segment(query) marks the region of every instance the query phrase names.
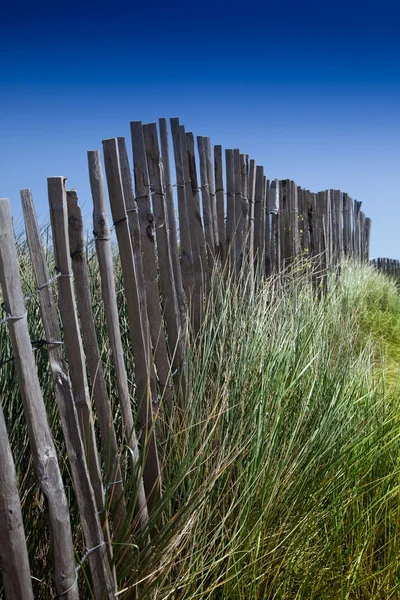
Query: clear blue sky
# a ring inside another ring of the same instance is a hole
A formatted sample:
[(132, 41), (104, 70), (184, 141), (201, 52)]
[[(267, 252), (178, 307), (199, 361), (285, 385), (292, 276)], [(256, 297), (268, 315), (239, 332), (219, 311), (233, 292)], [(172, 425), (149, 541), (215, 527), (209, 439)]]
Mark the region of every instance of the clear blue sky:
[(41, 221), (47, 220), (46, 177), (56, 175), (68, 176), (68, 185), (77, 190), (87, 216), (91, 213), (86, 154), (89, 149), (100, 149), (103, 138), (124, 135), (129, 138), (130, 120), (154, 121), (161, 117), (179, 116), (184, 125), (198, 135), (210, 135), (212, 142), (240, 148), (263, 165), (269, 178), (289, 178), (314, 191), (330, 188), (341, 189), (364, 203), (362, 208), (372, 219), (371, 255), (400, 258), (400, 193), (399, 176), (400, 150), (400, 4), (394, 1), (334, 2), (254, 2), (182, 1), (122, 2), (101, 0), (81, 6), (72, 2), (6, 3), (1, 11), (0, 79), (0, 196), (10, 198), (14, 217), (20, 216), (19, 189), (31, 187)]

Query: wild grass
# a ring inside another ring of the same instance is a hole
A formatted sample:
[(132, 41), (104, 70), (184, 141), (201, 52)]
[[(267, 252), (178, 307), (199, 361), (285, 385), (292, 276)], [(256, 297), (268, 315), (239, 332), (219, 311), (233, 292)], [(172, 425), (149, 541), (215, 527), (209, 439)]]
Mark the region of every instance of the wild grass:
[[(126, 539), (116, 548), (119, 598), (239, 600), (257, 599), (344, 599), (364, 600), (399, 597), (400, 534), (400, 415), (395, 374), (387, 386), (387, 356), (393, 356), (393, 374), (400, 346), (399, 293), (388, 279), (365, 266), (343, 263), (340, 270), (328, 275), (325, 295), (316, 294), (310, 275), (268, 281), (254, 291), (244, 280), (213, 283), (201, 333), (191, 341), (188, 358), (189, 395), (186, 406), (170, 415), (162, 406), (160, 450), (163, 462), (164, 496), (152, 519), (153, 536), (150, 543), (138, 535), (133, 517), (126, 525)], [(26, 431), (12, 361), (0, 368), (0, 390), (19, 475), (23, 513), (37, 598), (51, 598), (51, 569), (44, 504), (33, 473)], [(100, 343), (117, 429), (120, 425), (110, 353), (99, 291), (96, 260), (91, 259), (95, 313)], [(66, 457), (49, 376), (45, 349), (35, 353), (51, 425), (61, 457)], [(61, 462), (69, 495), (77, 556), (85, 551), (66, 458)], [(128, 371), (134, 380), (123, 293), (118, 295)], [(42, 337), (37, 299), (33, 298), (28, 305), (32, 340)], [(80, 572), (81, 598), (91, 598), (89, 570), (84, 565)], [(20, 250), (21, 267), (27, 291), (33, 286), (24, 247)], [(7, 353), (7, 331), (0, 327), (1, 354)], [(116, 273), (121, 289), (120, 270), (116, 259)], [(129, 472), (125, 471), (125, 483), (129, 493)], [(134, 489), (129, 507), (133, 512)]]

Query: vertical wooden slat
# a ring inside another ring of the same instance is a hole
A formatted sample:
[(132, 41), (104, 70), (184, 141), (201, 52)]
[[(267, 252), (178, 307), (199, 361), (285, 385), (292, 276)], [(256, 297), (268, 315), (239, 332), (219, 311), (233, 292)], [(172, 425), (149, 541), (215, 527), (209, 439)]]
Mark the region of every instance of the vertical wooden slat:
[(151, 363), (151, 354), (150, 341), (146, 324), (146, 315), (142, 314), (138, 292), (138, 279), (133, 256), (119, 163), (118, 144), (116, 138), (103, 141), (104, 156), (108, 188), (113, 219), (118, 241), (126, 298), (130, 334), (135, 362), (135, 380), (137, 389), (139, 422), (144, 433), (144, 440), (143, 444), (146, 455), (143, 475), (148, 507), (150, 513), (161, 496), (161, 474), (154, 425), (154, 419), (158, 411), (158, 401), (153, 367)]
[(83, 221), (76, 191), (67, 191), (67, 199), (70, 252), (73, 271), (77, 305), (81, 325), (83, 346), (85, 351), (88, 371), (92, 386), (92, 396), (95, 404), (101, 437), (108, 494), (111, 500), (111, 510), (116, 537), (120, 538), (126, 517), (126, 509), (122, 477), (119, 460), (119, 453), (110, 400), (108, 394), (100, 353), (92, 310), (93, 305), (90, 288), (90, 278), (86, 255)]
[(215, 257), (214, 223), (214, 222), (211, 204), (209, 184), (208, 179), (207, 156), (207, 145), (206, 138), (197, 135), (197, 141), (200, 164), (200, 169), (201, 191), (205, 237), (207, 248), (207, 255), (210, 276), (213, 272)]
[(308, 191), (309, 213), (310, 242), (310, 254), (314, 259), (319, 253), (319, 247), (318, 224), (317, 205), (316, 198), (316, 194), (309, 192)]
[(345, 255), (347, 256), (351, 255), (351, 200), (346, 192), (343, 195), (343, 250)]
[(48, 181), (48, 193), (53, 241), (56, 266), (61, 274), (57, 281), (59, 292), (59, 304), (64, 334), (65, 346), (69, 364), (73, 392), (81, 429), (82, 437), (87, 455), (89, 473), (99, 512), (105, 509), (105, 500), (95, 436), (94, 421), (91, 406), (87, 380), (85, 362), (72, 281), (72, 274), (68, 233), (68, 220), (65, 181), (66, 177), (50, 177)]
[(366, 227), (365, 236), (365, 260), (369, 262), (370, 250), (370, 244), (371, 224), (371, 220), (370, 218), (366, 218), (365, 227)]
[(6, 600), (33, 600), (33, 594), (25, 535), (22, 517), (16, 472), (1, 404), (0, 405), (0, 549), (0, 568), (2, 575), (5, 596)]
[(49, 522), (53, 577), (56, 593), (63, 596), (68, 600), (78, 600), (79, 596), (77, 585), (68, 502), (65, 493), (58, 462), (57, 456), (47, 418), (37, 373), (27, 324), (25, 304), (21, 287), (16, 247), (8, 199), (0, 199), (0, 281), (6, 313), (12, 317), (8, 320), (8, 324), (20, 390), (36, 474), (42, 491), (46, 499)]
[[(123, 442), (128, 446), (133, 472), (138, 473), (140, 460), (129, 391), (122, 344), (116, 295), (112, 249), (111, 242), (111, 234), (108, 220), (104, 182), (99, 151), (88, 151), (88, 164), (91, 190), (93, 202), (93, 227), (100, 273), (102, 297), (104, 304), (105, 314), (112, 355), (112, 361), (114, 366), (118, 398), (122, 417), (124, 437)], [(141, 476), (138, 476), (137, 487), (137, 511), (142, 531), (146, 531), (148, 520), (148, 513), (143, 482)]]
[(249, 264), (247, 251), (250, 234), (249, 225), (249, 213), (248, 190), (248, 162), (245, 154), (240, 154), (240, 167), (241, 189), (241, 216), (240, 227), (242, 238), (242, 248), (241, 252), (246, 264)]
[(361, 203), (356, 200), (354, 202), (353, 224), (352, 237), (352, 252), (355, 257), (360, 258), (360, 215)]
[(177, 180), (176, 184), (177, 188), (180, 234), (180, 262), (181, 266), (183, 287), (189, 304), (191, 304), (194, 285), (193, 261), (191, 236), (186, 199), (186, 192), (184, 176), (184, 168), (182, 142), (181, 132), (178, 118), (170, 118), (173, 141), (176, 176)]
[(341, 194), (340, 190), (336, 190), (335, 193), (336, 222), (337, 234), (337, 251), (338, 261), (341, 257), (343, 252), (343, 206)]
[(168, 129), (167, 119), (161, 117), (159, 120), (161, 151), (166, 193), (166, 202), (169, 226), (169, 237), (171, 248), (171, 256), (174, 273), (174, 279), (177, 292), (178, 305), (181, 317), (182, 330), (185, 331), (187, 322), (187, 300), (183, 286), (177, 238), (177, 231), (172, 183), (171, 174)]
[(271, 272), (275, 273), (279, 272), (280, 256), (280, 244), (279, 235), (280, 231), (279, 222), (279, 181), (275, 179), (271, 182), (270, 191), (270, 202), (271, 224)]
[(222, 145), (214, 145), (214, 168), (215, 176), (216, 198), (218, 229), (219, 253), (220, 259), (223, 261), (226, 255), (226, 241), (225, 218), (225, 202), (224, 198), (225, 194), (223, 179)]
[(271, 273), (271, 240), (270, 201), (270, 182), (267, 178), (265, 186), (266, 191), (265, 198), (265, 206), (264, 227), (265, 225), (264, 234), (264, 241), (265, 271), (265, 276), (269, 277)]
[(235, 190), (235, 222), (234, 226), (235, 246), (235, 267), (237, 273), (240, 269), (242, 264), (243, 252), (243, 238), (242, 205), (242, 184), (240, 160), (240, 150), (235, 148), (233, 152), (234, 160), (234, 168)]
[(235, 188), (234, 165), (234, 159), (233, 150), (229, 149), (225, 149), (226, 167), (226, 177), (227, 199), (227, 213), (226, 236), (226, 258), (231, 269), (233, 270), (235, 253)]
[[(63, 357), (62, 344), (48, 345), (49, 363), (65, 442), (70, 465), (73, 483), (86, 544), (87, 548), (99, 547), (97, 551), (90, 554), (88, 559), (95, 589), (96, 598), (102, 598), (104, 589), (108, 598), (113, 598), (114, 586), (108, 561), (112, 556), (111, 546), (104, 546), (104, 539), (96, 501), (85, 457), (85, 450), (67, 364)], [(50, 277), (44, 249), (42, 245), (31, 192), (30, 190), (22, 190), (21, 195), (26, 231), (28, 247), (32, 263), (36, 286), (40, 289), (39, 298), (44, 329), (47, 341), (61, 342), (61, 332), (52, 291), (48, 284)], [(106, 520), (105, 510), (100, 513)]]
[(185, 356), (184, 340), (182, 336), (180, 315), (174, 275), (172, 252), (172, 246), (170, 242), (170, 228), (165, 197), (166, 197), (163, 168), (158, 140), (156, 123), (151, 123), (143, 126), (144, 137), (150, 181), (152, 188), (153, 209), (156, 225), (156, 234), (159, 268), (160, 286), (163, 299), (163, 307), (168, 333), (168, 340), (174, 371), (177, 370), (176, 382), (184, 378), (183, 367)]
[(198, 182), (198, 178), (196, 165), (195, 150), (194, 136), (192, 132), (188, 132), (186, 135), (186, 145), (189, 170), (189, 177), (191, 184), (194, 213), (196, 237), (199, 250), (202, 273), (202, 278), (204, 293), (206, 292), (208, 277), (209, 277), (205, 235), (203, 227), (200, 205), (200, 190)]
[(254, 205), (254, 258), (256, 269), (256, 275), (258, 278), (263, 258), (264, 221), (263, 206), (264, 184), (264, 166), (257, 166), (256, 169), (255, 192)]
[(182, 154), (184, 171), (185, 191), (187, 206), (189, 224), (191, 235), (194, 280), (193, 297), (191, 316), (191, 321), (196, 334), (199, 330), (202, 322), (203, 314), (204, 288), (205, 284), (201, 252), (204, 251), (204, 236), (198, 226), (193, 190), (193, 184), (191, 180), (191, 173), (188, 148), (187, 144), (188, 140), (185, 131), (184, 126), (180, 126)]
[[(132, 253), (138, 279), (138, 290), (141, 312), (147, 314), (147, 304), (146, 289), (143, 270), (141, 231), (141, 221), (139, 215), (139, 209), (134, 196), (132, 178), (125, 137), (117, 137), (120, 172), (126, 209), (128, 217), (129, 228), (131, 239)], [(148, 323), (146, 319), (146, 325), (148, 328)]]
[(253, 159), (250, 160), (249, 185), (248, 192), (249, 214), (249, 227), (248, 246), (247, 244), (248, 251), (248, 255), (250, 268), (254, 271), (254, 244), (255, 222), (255, 213), (254, 209), (255, 195), (256, 169), (256, 161)]
[(329, 250), (328, 245), (329, 242), (328, 237), (328, 228), (327, 205), (326, 191), (317, 192), (318, 227), (319, 239), (319, 265), (318, 269), (321, 273), (327, 265), (327, 262), (329, 258), (328, 254)]
[(292, 252), (291, 237), (289, 234), (290, 224), (290, 180), (280, 180), (280, 229), (281, 241), (280, 239), (281, 247), (281, 262), (284, 269), (287, 265)]
[(142, 124), (140, 121), (131, 122), (131, 131), (136, 197), (139, 213), (139, 219), (141, 230), (142, 265), (146, 294), (149, 328), (162, 398), (168, 405), (172, 407), (172, 386), (163, 319), (160, 306), (157, 273), (157, 266), (155, 252), (155, 240), (154, 236), (156, 224), (150, 201), (150, 183), (148, 175), (147, 163)]
[(296, 183), (292, 181), (290, 182), (291, 190), (291, 230), (293, 259), (297, 259), (300, 254), (300, 247), (299, 224), (298, 197), (298, 189)]
[(215, 184), (212, 153), (210, 138), (208, 137), (204, 137), (204, 144), (206, 157), (207, 173), (207, 185), (209, 193), (211, 212), (213, 233), (214, 247), (214, 255), (216, 256), (219, 251), (218, 219), (217, 213), (217, 209), (215, 188)]
[(301, 255), (304, 259), (308, 254), (308, 208), (305, 190), (299, 186), (298, 188), (299, 216), (299, 230), (301, 251)]
[(363, 262), (366, 260), (366, 256), (365, 235), (365, 225), (366, 219), (364, 211), (360, 211), (359, 234), (359, 260)]

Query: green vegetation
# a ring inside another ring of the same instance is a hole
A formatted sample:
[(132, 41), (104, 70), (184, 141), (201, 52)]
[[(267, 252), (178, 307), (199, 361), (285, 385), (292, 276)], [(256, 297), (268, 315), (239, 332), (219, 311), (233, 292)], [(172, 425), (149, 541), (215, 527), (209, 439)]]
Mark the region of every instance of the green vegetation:
[[(125, 540), (115, 548), (121, 598), (188, 600), (198, 598), (221, 600), (278, 599), (331, 600), (399, 598), (400, 582), (400, 412), (397, 399), (397, 371), (400, 364), (400, 295), (394, 283), (367, 267), (344, 263), (339, 271), (328, 275), (326, 294), (319, 298), (308, 275), (267, 282), (254, 293), (244, 282), (214, 285), (200, 336), (191, 343), (188, 361), (190, 397), (186, 409), (169, 416), (163, 407), (160, 414), (161, 450), (164, 467), (164, 498), (151, 523), (155, 534), (150, 543), (135, 534), (135, 521), (127, 524)], [(0, 369), (0, 392), (19, 474), (21, 498), (37, 598), (51, 598), (51, 568), (43, 499), (35, 481), (12, 361)], [(66, 457), (50, 382), (45, 349), (35, 352), (50, 421), (61, 457)], [(112, 368), (101, 303), (95, 309), (100, 341), (118, 428), (121, 422), (115, 399)], [(70, 500), (78, 559), (85, 551), (66, 459), (61, 459)], [(29, 300), (29, 317), (32, 340), (42, 337), (37, 299)], [(128, 370), (133, 373), (123, 294), (119, 296)], [(86, 563), (80, 571), (81, 598), (90, 598), (90, 576)], [(21, 265), (27, 292), (34, 287), (23, 247), (20, 248)], [(92, 260), (94, 302), (100, 303), (96, 261)], [(1, 359), (7, 355), (7, 331), (0, 327)], [(129, 471), (124, 474), (129, 490)]]

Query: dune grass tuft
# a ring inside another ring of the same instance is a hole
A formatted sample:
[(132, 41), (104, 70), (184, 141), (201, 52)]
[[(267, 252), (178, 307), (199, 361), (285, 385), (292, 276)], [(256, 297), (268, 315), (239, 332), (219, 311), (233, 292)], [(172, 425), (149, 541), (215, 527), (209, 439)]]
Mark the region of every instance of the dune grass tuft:
[[(189, 397), (184, 408), (171, 414), (162, 406), (160, 416), (160, 450), (163, 462), (164, 496), (152, 519), (152, 540), (138, 536), (133, 516), (126, 525), (126, 539), (115, 549), (121, 599), (317, 600), (398, 598), (400, 582), (400, 417), (396, 368), (400, 363), (400, 297), (397, 289), (388, 279), (365, 266), (342, 263), (340, 270), (328, 276), (326, 295), (316, 294), (309, 275), (268, 281), (254, 291), (243, 278), (214, 284), (200, 334), (191, 341), (188, 358)], [(12, 361), (0, 369), (0, 391), (19, 474), (20, 488), (36, 598), (51, 598), (51, 568), (43, 500), (35, 482)], [(98, 290), (96, 260), (91, 263), (96, 321), (117, 428), (120, 424), (103, 312)], [(61, 456), (65, 456), (44, 350), (36, 356), (51, 425)], [(77, 556), (81, 556), (84, 546), (66, 459), (61, 460), (70, 502)], [(126, 309), (122, 293), (119, 300), (128, 371), (133, 377), (132, 356), (127, 334)], [(32, 339), (39, 339), (42, 332), (36, 299), (28, 306)], [(80, 571), (81, 596), (91, 598), (90, 576), (86, 565)], [(21, 247), (21, 265), (27, 290), (33, 286)], [(128, 509), (133, 514), (135, 490), (130, 490), (130, 475), (125, 470), (125, 486), (131, 495)], [(8, 352), (5, 328), (0, 329), (2, 352)]]

